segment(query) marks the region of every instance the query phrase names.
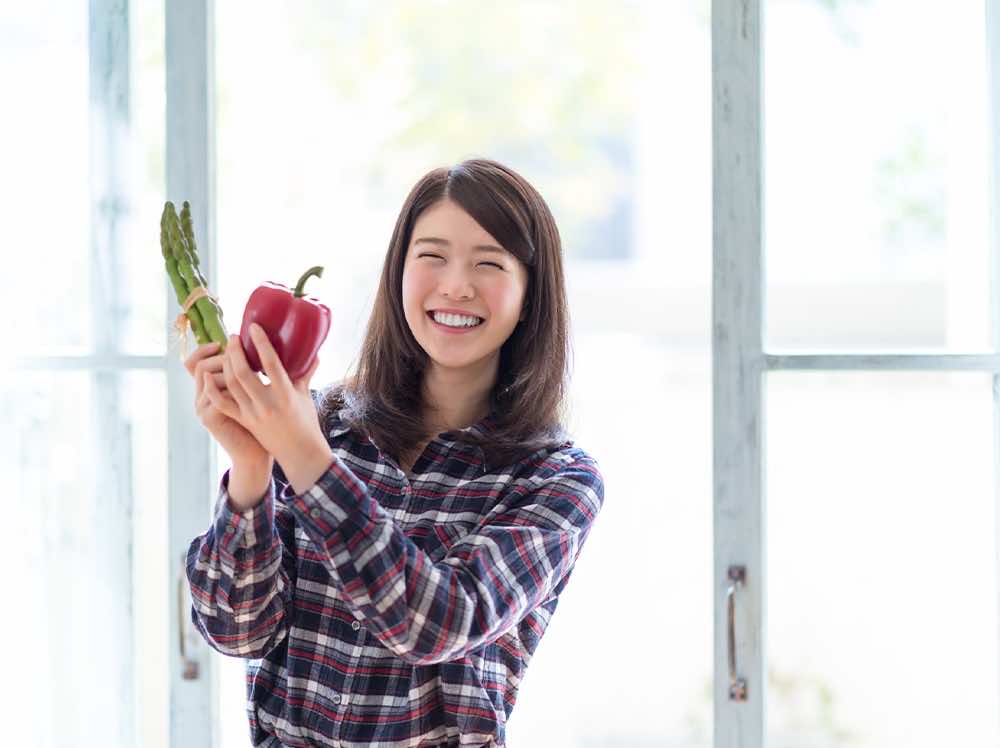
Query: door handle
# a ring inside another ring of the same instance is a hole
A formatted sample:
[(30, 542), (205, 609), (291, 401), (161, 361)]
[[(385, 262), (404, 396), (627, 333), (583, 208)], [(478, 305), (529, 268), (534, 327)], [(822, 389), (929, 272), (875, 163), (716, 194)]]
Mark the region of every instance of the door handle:
[(729, 689), (730, 701), (747, 701), (747, 687), (746, 680), (737, 676), (737, 671), (735, 645), (735, 594), (737, 586), (745, 584), (746, 567), (741, 565), (735, 565), (728, 568), (728, 577), (730, 581), (727, 591), (728, 621), (728, 660), (730, 684)]
[(187, 637), (192, 634), (190, 630), (192, 625), (187, 614), (190, 609), (185, 595), (186, 587), (186, 555), (182, 554), (178, 572), (177, 589), (178, 628), (179, 642), (179, 651), (182, 670), (181, 677), (185, 680), (197, 680), (200, 674), (199, 661), (188, 657), (186, 645)]

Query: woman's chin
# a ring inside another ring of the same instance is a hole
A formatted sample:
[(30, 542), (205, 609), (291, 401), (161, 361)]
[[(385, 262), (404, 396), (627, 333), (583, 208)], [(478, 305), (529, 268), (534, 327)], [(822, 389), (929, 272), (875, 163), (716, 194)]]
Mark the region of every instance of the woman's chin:
[(455, 351), (444, 351), (432, 349), (427, 353), (432, 363), (440, 367), (450, 369), (460, 369), (481, 363), (488, 355), (478, 350), (468, 350), (457, 356)]
[(472, 364), (475, 359), (467, 357), (441, 356), (437, 356), (431, 355), (431, 359), (435, 366), (446, 369), (459, 369), (464, 368)]

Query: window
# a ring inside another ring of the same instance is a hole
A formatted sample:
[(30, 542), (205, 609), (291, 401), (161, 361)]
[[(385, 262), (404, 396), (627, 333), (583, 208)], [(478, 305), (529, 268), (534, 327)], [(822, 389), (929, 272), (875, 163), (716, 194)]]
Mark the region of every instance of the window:
[[(995, 257), (1000, 16), (991, 3), (915, 4), (897, 0), (756, 0), (734, 3), (586, 0), (572, 4), (515, 0), (501, 4), (411, 1), (272, 4), (204, 3), (95, 0), (88, 5), (47, 2), (5, 12), (0, 60), (23, 115), (0, 122), (0, 198), (6, 207), (4, 293), (15, 313), (0, 351), (0, 449), (6, 468), (15, 614), (4, 625), (14, 670), (28, 678), (9, 706), (21, 716), (7, 740), (39, 746), (245, 746), (244, 662), (215, 655), (189, 628), (180, 554), (208, 525), (218, 479), (227, 465), (191, 412), (192, 387), (168, 332), (178, 308), (163, 274), (155, 226), (165, 199), (192, 200), (205, 270), (234, 330), (249, 292), (264, 279), (291, 283), (313, 264), (328, 266), (315, 294), (333, 301), (334, 321), (316, 382), (339, 379), (356, 357), (397, 213), (413, 181), (431, 167), (482, 154), (508, 162), (538, 186), (557, 218), (564, 245), (575, 349), (570, 431), (601, 463), (607, 488), (605, 508), (523, 684), (508, 729), (509, 745), (711, 746), (738, 732), (747, 748), (811, 745), (987, 745), (999, 741), (996, 393), (1000, 372)], [(728, 626), (732, 599), (735, 674), (746, 681), (747, 701), (730, 699)], [(179, 640), (197, 671), (185, 680)], [(731, 566), (745, 567), (745, 584), (730, 585)]]

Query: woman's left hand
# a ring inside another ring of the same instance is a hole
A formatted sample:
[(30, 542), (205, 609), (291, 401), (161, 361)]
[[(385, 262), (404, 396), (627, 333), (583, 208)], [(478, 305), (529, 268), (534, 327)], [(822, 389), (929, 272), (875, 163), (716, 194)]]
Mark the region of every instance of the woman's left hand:
[(318, 356), (306, 373), (294, 383), (290, 379), (281, 361), (262, 328), (254, 322), (249, 331), (270, 384), (265, 384), (249, 366), (238, 335), (230, 335), (223, 358), (223, 375), (232, 398), (219, 407), (224, 414), (236, 420), (255, 436), (260, 443), (280, 465), (290, 464), (298, 454), (308, 454), (327, 445), (319, 424), (315, 405), (309, 390), (310, 379), (318, 367)]

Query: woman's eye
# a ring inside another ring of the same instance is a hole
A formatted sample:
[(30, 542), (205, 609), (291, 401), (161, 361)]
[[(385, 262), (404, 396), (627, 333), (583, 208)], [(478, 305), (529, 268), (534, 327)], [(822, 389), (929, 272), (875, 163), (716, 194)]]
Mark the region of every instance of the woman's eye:
[[(421, 253), (418, 258), (428, 257), (432, 257), (440, 259), (445, 259), (439, 255), (432, 253)], [(504, 270), (503, 266), (497, 263), (491, 262), (478, 263), (481, 265), (491, 265), (499, 269)]]

